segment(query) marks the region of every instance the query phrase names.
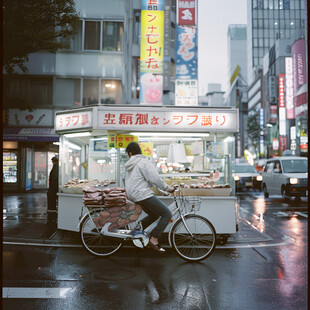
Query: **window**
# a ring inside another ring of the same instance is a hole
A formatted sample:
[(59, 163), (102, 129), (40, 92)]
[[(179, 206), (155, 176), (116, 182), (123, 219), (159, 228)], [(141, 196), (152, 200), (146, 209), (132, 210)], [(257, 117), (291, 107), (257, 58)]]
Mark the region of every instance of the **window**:
[(80, 90), (81, 80), (79, 79), (56, 78), (54, 85), (54, 90), (53, 101), (55, 106), (60, 106), (69, 107), (74, 105), (75, 106), (79, 106), (81, 105), (80, 94)]
[(121, 104), (122, 100), (122, 85), (120, 80), (101, 80), (101, 103), (104, 104)]
[(141, 12), (139, 11), (134, 13), (134, 24), (133, 39), (133, 43), (136, 44), (140, 44), (141, 28)]
[(102, 37), (103, 43), (103, 51), (121, 51), (122, 49), (122, 45), (123, 27), (122, 23), (118, 22), (103, 22), (103, 39)]
[(274, 172), (277, 173), (282, 173), (282, 171), (281, 166), (279, 161), (276, 161), (274, 164)]
[(84, 45), (84, 49), (87, 50), (100, 50), (100, 22), (98, 21), (85, 21), (85, 26)]
[(293, 159), (291, 160), (284, 160), (282, 161), (283, 169), (285, 173), (307, 173), (308, 169), (308, 160), (306, 159), (298, 160), (300, 159)]
[(265, 170), (266, 168), (266, 172), (271, 173), (273, 171), (274, 163), (275, 162), (269, 162), (271, 163), (267, 163)]
[(89, 105), (98, 104), (99, 100), (99, 80), (97, 79), (84, 79), (83, 82), (83, 105)]
[(254, 47), (258, 47), (258, 39), (253, 39), (253, 45)]
[(105, 21), (84, 21), (84, 50), (91, 51), (91, 50), (96, 51), (118, 51), (116, 52), (122, 51), (123, 26), (123, 22)]
[(22, 105), (27, 105), (31, 107), (40, 106), (52, 105), (52, 78), (48, 77), (20, 76), (16, 76), (12, 79), (4, 79), (4, 103), (6, 107), (8, 106), (11, 108), (16, 106), (19, 107)]
[(273, 8), (273, 0), (269, 0), (269, 9), (272, 10)]

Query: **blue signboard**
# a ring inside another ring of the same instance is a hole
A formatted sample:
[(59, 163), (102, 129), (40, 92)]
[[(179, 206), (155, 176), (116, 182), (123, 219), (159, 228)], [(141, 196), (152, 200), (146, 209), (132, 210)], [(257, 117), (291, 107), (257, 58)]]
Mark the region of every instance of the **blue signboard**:
[(142, 0), (142, 10), (151, 10), (164, 11), (164, 0)]
[(176, 79), (197, 79), (197, 29), (193, 27), (185, 26), (178, 26), (176, 30), (177, 39), (176, 44)]

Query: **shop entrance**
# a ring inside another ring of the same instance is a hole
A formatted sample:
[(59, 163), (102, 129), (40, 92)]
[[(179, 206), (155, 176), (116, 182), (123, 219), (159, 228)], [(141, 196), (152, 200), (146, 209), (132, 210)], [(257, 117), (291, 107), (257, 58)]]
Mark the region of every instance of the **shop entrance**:
[(55, 156), (57, 154), (53, 152), (39, 151), (35, 151), (34, 162), (34, 182), (33, 187), (37, 189), (44, 189), (48, 188), (48, 182), (49, 174), (52, 168), (52, 163), (51, 158)]

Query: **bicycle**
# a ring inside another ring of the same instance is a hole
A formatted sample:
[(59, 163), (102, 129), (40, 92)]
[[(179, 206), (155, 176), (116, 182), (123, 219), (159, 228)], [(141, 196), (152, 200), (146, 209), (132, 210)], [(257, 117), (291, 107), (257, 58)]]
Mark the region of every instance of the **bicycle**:
[[(177, 214), (177, 218), (174, 223), (170, 228), (168, 236), (169, 244), (176, 252), (178, 256), (187, 261), (194, 262), (204, 260), (212, 254), (216, 246), (216, 232), (214, 227), (210, 221), (203, 216), (195, 214), (195, 211), (199, 210), (198, 199), (190, 204), (188, 199), (181, 195), (179, 190), (176, 190), (173, 195), (174, 201), (168, 206), (173, 214), (172, 218)], [(79, 224), (81, 241), (84, 248), (91, 254), (97, 256), (106, 257), (112, 255), (122, 247), (124, 241), (132, 241), (135, 246), (141, 248), (145, 248), (149, 241), (149, 234), (160, 219), (158, 219), (143, 231), (138, 231), (138, 234), (135, 234), (135, 229), (131, 229), (127, 227), (129, 229), (116, 229), (108, 232), (108, 229), (111, 223), (106, 223), (102, 228), (97, 228), (93, 219), (99, 216), (100, 212), (104, 211), (108, 207), (100, 206), (82, 206), (87, 209)], [(179, 195), (175, 195), (178, 191)]]

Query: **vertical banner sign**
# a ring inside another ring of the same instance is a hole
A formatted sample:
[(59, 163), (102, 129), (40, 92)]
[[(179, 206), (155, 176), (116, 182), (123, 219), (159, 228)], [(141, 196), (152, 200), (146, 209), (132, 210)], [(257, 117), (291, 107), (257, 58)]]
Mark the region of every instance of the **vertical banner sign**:
[(164, 0), (142, 0), (141, 23), (141, 35), (140, 58), (140, 104), (162, 104), (163, 82), (164, 43)]
[(177, 21), (178, 25), (188, 25), (195, 26), (196, 24), (196, 0), (185, 0), (187, 1), (182, 0), (178, 0)]
[(307, 83), (306, 67), (305, 42), (304, 38), (299, 40), (295, 41), (291, 48), (292, 57), (293, 75), (293, 94), (294, 98), (293, 99), (295, 111), (295, 117), (302, 116), (306, 111), (308, 106), (307, 97), (307, 87), (301, 87)]
[(285, 134), (286, 136), (286, 122), (285, 95), (285, 86), (284, 82), (285, 78), (285, 74), (280, 74), (278, 75), (279, 91), (279, 134), (284, 136)]
[(197, 79), (197, 28), (182, 26), (184, 27), (177, 27), (176, 32), (177, 41), (176, 44), (176, 79)]
[(285, 91), (286, 111), (286, 118), (289, 119), (294, 119), (295, 117), (294, 113), (293, 94), (293, 74), (292, 57), (286, 57), (285, 60)]
[(164, 0), (165, 9), (164, 14), (164, 49), (163, 80), (163, 90), (166, 91), (170, 91), (170, 85), (171, 79), (170, 81), (171, 73), (171, 57), (170, 53), (171, 41), (171, 26), (170, 28), (171, 20), (171, 16), (170, 12), (171, 8), (171, 0)]

